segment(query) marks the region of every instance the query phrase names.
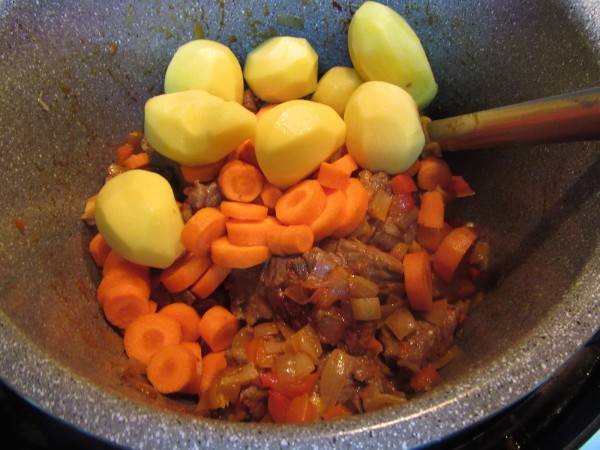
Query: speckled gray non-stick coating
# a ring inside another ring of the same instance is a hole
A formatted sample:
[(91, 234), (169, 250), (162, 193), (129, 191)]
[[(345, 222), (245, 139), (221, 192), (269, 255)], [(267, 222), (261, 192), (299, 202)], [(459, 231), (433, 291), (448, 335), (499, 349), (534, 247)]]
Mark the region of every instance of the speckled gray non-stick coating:
[[(448, 155), (453, 171), (465, 175), (479, 195), (460, 201), (459, 214), (480, 224), (493, 249), (487, 297), (459, 334), (460, 357), (443, 372), (445, 383), (426, 395), (403, 406), (334, 422), (297, 427), (221, 423), (166, 411), (120, 380), (125, 361), (119, 336), (104, 323), (93, 294), (99, 274), (85, 251), (92, 233), (79, 220), (86, 198), (98, 191), (113, 148), (133, 129), (141, 128), (143, 105), (148, 96), (160, 93), (165, 68), (176, 47), (198, 34), (230, 44), (242, 62), (247, 51), (266, 37), (279, 33), (307, 37), (319, 52), (321, 73), (334, 64), (348, 64), (346, 29), (352, 13), (362, 2), (300, 0), (272, 1), (6, 1), (0, 1), (0, 212), (0, 378), (42, 409), (87, 432), (123, 446), (157, 448), (391, 447), (409, 447), (437, 440), (493, 414), (526, 395), (552, 375), (598, 328), (600, 317), (600, 144), (580, 143), (494, 150)], [(416, 28), (429, 55), (441, 90), (428, 112), (437, 118), (600, 85), (600, 3), (596, 0), (429, 0), (388, 2)], [(22, 233), (15, 224), (15, 219), (26, 224)]]

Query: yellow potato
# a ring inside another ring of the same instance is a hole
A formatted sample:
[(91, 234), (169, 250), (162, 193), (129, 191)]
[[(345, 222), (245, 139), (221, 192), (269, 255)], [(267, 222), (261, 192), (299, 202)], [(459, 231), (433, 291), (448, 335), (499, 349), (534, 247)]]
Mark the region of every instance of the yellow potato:
[(312, 93), (316, 89), (317, 83), (318, 57), (311, 45), (306, 39), (286, 36), (281, 36), (268, 39), (250, 52), (247, 56), (243, 71), (244, 78), (254, 93), (262, 100), (272, 103), (279, 103), (290, 100), (301, 98)]
[(235, 101), (242, 104), (244, 84), (241, 66), (235, 55), (227, 46), (212, 40), (201, 39), (188, 42), (177, 49), (166, 70), (164, 87), (165, 93), (170, 93), (188, 90), (204, 90), (227, 101)]
[(397, 85), (408, 91), (412, 95), (420, 109), (425, 108), (435, 96), (438, 88), (433, 75), (429, 62), (419, 39), (408, 23), (397, 13), (387, 6), (367, 0), (354, 14), (348, 32), (348, 48), (353, 65), (363, 80), (368, 81), (376, 80), (389, 82)]
[(188, 165), (198, 165), (216, 162), (231, 152), (245, 140), (254, 134), (256, 125), (256, 116), (237, 102), (224, 100), (201, 90), (191, 90), (156, 96), (147, 101), (145, 108), (145, 120), (144, 131), (146, 140), (159, 153), (181, 164)]
[(167, 268), (183, 253), (184, 248), (180, 241), (180, 235), (184, 224), (170, 184), (161, 176), (155, 173), (143, 170), (132, 170), (123, 173), (108, 181), (102, 188), (97, 196), (95, 217), (98, 230), (112, 249), (125, 258), (135, 263), (158, 268)]
[(347, 102), (354, 90), (362, 84), (362, 80), (354, 68), (337, 66), (332, 68), (323, 75), (318, 83), (317, 88), (312, 97), (313, 101), (329, 105), (342, 117), (343, 117)]
[(262, 171), (269, 182), (281, 188), (287, 188), (310, 174), (336, 150), (344, 144), (346, 129), (344, 122), (336, 112), (329, 106), (307, 100), (292, 100), (276, 106), (263, 114), (257, 125), (255, 147), (257, 161)]
[(389, 174), (395, 174), (407, 170), (419, 156), (425, 144), (425, 138), (420, 120), (417, 106), (413, 98), (404, 90), (396, 85), (379, 81), (364, 82), (353, 94), (348, 101), (344, 118), (347, 127), (346, 146), (348, 151), (360, 166), (373, 172), (383, 171)]

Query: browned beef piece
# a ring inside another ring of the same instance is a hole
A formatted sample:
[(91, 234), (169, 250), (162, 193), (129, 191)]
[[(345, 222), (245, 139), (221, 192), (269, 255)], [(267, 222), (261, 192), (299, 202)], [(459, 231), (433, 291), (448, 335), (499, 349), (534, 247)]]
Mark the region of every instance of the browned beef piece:
[(393, 334), (386, 329), (382, 327), (379, 337), (384, 347), (384, 357), (388, 360), (404, 362), (416, 368), (420, 368), (442, 357), (454, 344), (454, 336), (459, 323), (460, 313), (459, 308), (454, 305), (448, 305), (446, 317), (441, 326), (433, 324), (424, 320), (417, 320), (417, 328), (404, 339), (409, 344), (401, 349), (400, 344)]
[(230, 308), (232, 312), (238, 319), (243, 321), (252, 326), (261, 319), (270, 320), (273, 316), (272, 310), (265, 301), (265, 294), (264, 287), (261, 283), (262, 266), (256, 266), (251, 268), (242, 270), (233, 270), (225, 282), (225, 286), (229, 294), (230, 300)]
[(353, 274), (360, 275), (373, 281), (379, 284), (383, 282), (394, 281), (398, 281), (401, 277), (403, 273), (403, 267), (401, 261), (374, 246), (366, 244), (356, 239), (340, 239), (335, 247), (335, 252), (342, 257), (347, 267)]
[(214, 207), (220, 204), (222, 200), (222, 196), (216, 182), (213, 182), (208, 184), (196, 183), (185, 200), (184, 204), (189, 205), (193, 214), (194, 213), (204, 207), (209, 206)]
[(254, 385), (250, 385), (241, 390), (239, 398), (241, 403), (244, 405), (248, 412), (252, 421), (258, 421), (263, 418), (267, 411), (267, 401), (268, 393), (266, 390)]
[(359, 174), (359, 179), (363, 185), (366, 189), (369, 195), (369, 199), (372, 199), (375, 194), (380, 190), (382, 190), (387, 193), (391, 195), (392, 191), (389, 182), (389, 177), (386, 173), (382, 172), (373, 173), (367, 170), (362, 170)]

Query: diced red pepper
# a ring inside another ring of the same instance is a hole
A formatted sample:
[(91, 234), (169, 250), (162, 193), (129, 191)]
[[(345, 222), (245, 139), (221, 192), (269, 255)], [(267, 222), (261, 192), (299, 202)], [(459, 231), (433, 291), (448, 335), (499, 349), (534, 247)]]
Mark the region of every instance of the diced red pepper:
[(274, 390), (269, 390), (267, 407), (270, 414), (274, 422), (279, 423), (284, 423), (286, 418), (287, 412), (290, 406), (291, 400), (286, 397), (282, 394)]
[(394, 194), (402, 194), (416, 192), (417, 188), (416, 184), (412, 177), (406, 174), (398, 174), (391, 179), (389, 183), (392, 190)]
[(285, 418), (285, 423), (308, 423), (318, 421), (318, 414), (315, 405), (311, 402), (310, 397), (307, 393), (294, 397), (291, 401), (287, 410)]
[(451, 176), (450, 180), (444, 187), (456, 193), (456, 197), (465, 197), (475, 195), (475, 193), (470, 186), (464, 179), (462, 176)]
[(263, 388), (273, 390), (278, 392), (290, 399), (304, 394), (308, 394), (313, 391), (318, 379), (318, 373), (313, 373), (308, 375), (297, 381), (284, 383), (279, 380), (273, 372), (265, 372), (260, 375), (261, 383)]
[(410, 379), (410, 385), (413, 390), (418, 393), (429, 391), (437, 382), (439, 378), (439, 375), (436, 369), (430, 364), (425, 366)]

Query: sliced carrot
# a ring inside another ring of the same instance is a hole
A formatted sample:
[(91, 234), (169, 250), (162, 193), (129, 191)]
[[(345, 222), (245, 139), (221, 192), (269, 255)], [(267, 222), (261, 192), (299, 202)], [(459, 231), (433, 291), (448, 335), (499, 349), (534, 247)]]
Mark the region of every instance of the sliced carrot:
[(291, 400), (286, 397), (282, 394), (278, 392), (273, 390), (269, 390), (267, 404), (267, 408), (272, 418), (275, 423), (284, 423), (286, 418), (287, 412), (290, 406)]
[(148, 166), (149, 162), (149, 154), (145, 152), (141, 152), (143, 153), (134, 154), (125, 159), (122, 164), (125, 168), (130, 169), (137, 169), (142, 168)]
[(199, 392), (202, 393), (206, 392), (211, 387), (218, 376), (227, 366), (227, 361), (224, 350), (223, 351), (209, 353), (202, 358), (202, 372), (199, 385)]
[(225, 227), (226, 216), (218, 209), (213, 207), (204, 207), (197, 211), (184, 225), (181, 235), (181, 243), (191, 252), (196, 255), (205, 255), (209, 252), (212, 241), (219, 237), (224, 235), (226, 230)]
[(170, 304), (162, 308), (159, 312), (159, 314), (163, 314), (171, 317), (178, 321), (181, 326), (182, 332), (182, 341), (187, 342), (193, 342), (198, 340), (200, 336), (198, 326), (199, 328), (200, 317), (194, 308), (187, 304), (179, 302)]
[(108, 271), (103, 277), (98, 286), (96, 295), (99, 303), (103, 305), (107, 296), (116, 294), (112, 293), (119, 285), (129, 285), (139, 292), (141, 296), (149, 298), (150, 294), (150, 279), (146, 272), (132, 264), (130, 265), (124, 264)]
[(324, 413), (323, 412), (322, 418), (325, 420), (332, 420), (337, 419), (343, 417), (351, 416), (352, 412), (348, 408), (341, 404), (336, 404)]
[(110, 246), (108, 244), (101, 234), (97, 233), (91, 240), (89, 246), (89, 251), (97, 266), (102, 267), (111, 250)]
[(137, 318), (126, 328), (124, 336), (124, 343), (125, 351), (128, 357), (136, 359), (146, 365), (149, 363), (151, 357), (160, 349), (168, 345), (177, 344), (181, 342), (182, 332), (180, 324), (176, 320), (169, 316), (155, 313), (151, 313)]
[(464, 226), (451, 230), (445, 237), (440, 244), (433, 257), (433, 271), (445, 281), (452, 281), (456, 270), (471, 246), (477, 238), (477, 233), (470, 228)]
[(428, 191), (423, 194), (417, 220), (417, 224), (430, 228), (441, 229), (444, 224), (445, 207), (443, 197), (441, 193), (437, 191)]
[(267, 235), (267, 241), (268, 247), (272, 253), (279, 255), (289, 255), (303, 253), (311, 249), (314, 242), (314, 235), (311, 229), (308, 225), (290, 225), (288, 226), (277, 226), (270, 229)]
[(412, 177), (417, 174), (420, 167), (421, 161), (422, 160), (417, 159), (408, 169), (403, 172), (403, 174), (407, 175), (411, 177)]
[(225, 157), (213, 163), (195, 166), (187, 166), (183, 165), (180, 167), (184, 180), (188, 183), (200, 182), (200, 183), (214, 180), (218, 176), (219, 172), (225, 163)]
[(120, 165), (121, 165), (133, 154), (134, 150), (134, 145), (128, 143), (117, 146), (115, 153), (115, 162)]
[(433, 156), (429, 156), (422, 160), (419, 167), (417, 175), (418, 185), (421, 189), (431, 191), (435, 189), (438, 186), (444, 187), (451, 180), (451, 173), (447, 163), (441, 159)]
[(227, 236), (230, 242), (235, 245), (244, 246), (267, 245), (267, 234), (271, 228), (278, 226), (279, 222), (274, 217), (268, 216), (262, 220), (256, 221), (243, 221), (230, 219), (226, 221)]
[(405, 283), (407, 294), (411, 307), (418, 311), (431, 311), (433, 301), (432, 292), (432, 279), (431, 264), (429, 256), (425, 251), (406, 254), (403, 260)]
[(295, 397), (291, 400), (285, 416), (285, 423), (307, 423), (314, 422), (319, 419), (317, 410), (314, 404), (312, 403), (309, 395), (306, 392), (305, 394)]
[(417, 235), (417, 242), (425, 249), (430, 253), (434, 253), (437, 249), (442, 241), (451, 230), (452, 228), (446, 223), (444, 223), (442, 228), (439, 229), (426, 227), (422, 225), (418, 226)]
[(182, 341), (180, 345), (184, 346), (189, 349), (200, 362), (201, 365), (202, 356), (202, 352), (200, 344), (198, 342)]
[(318, 182), (324, 187), (334, 189), (344, 189), (348, 184), (350, 176), (344, 168), (327, 162), (322, 162), (320, 165), (317, 176)]
[(213, 264), (190, 289), (193, 293), (202, 299), (208, 298), (219, 286), (226, 278), (228, 276), (232, 269)]
[(266, 261), (272, 256), (268, 246), (264, 245), (246, 246), (242, 246), (231, 243), (227, 236), (223, 236), (214, 240), (211, 245), (211, 256), (213, 263), (223, 267), (242, 269), (251, 267), (262, 263)]
[(351, 178), (347, 187), (344, 191), (346, 198), (344, 216), (340, 216), (339, 225), (331, 235), (335, 237), (344, 237), (351, 233), (361, 222), (364, 218), (368, 208), (369, 197), (365, 188), (359, 180), (355, 178)]
[(318, 241), (332, 234), (339, 225), (340, 219), (345, 213), (346, 197), (343, 191), (338, 189), (327, 193), (327, 199), (325, 207), (321, 214), (310, 224), (310, 227), (313, 232), (315, 241)]
[(282, 223), (288, 225), (310, 225), (324, 210), (327, 199), (325, 192), (317, 180), (310, 179), (301, 181), (287, 190), (277, 202), (275, 209), (275, 213), (278, 220)]
[(397, 175), (390, 179), (389, 183), (392, 190), (394, 194), (400, 194), (411, 193), (417, 191), (417, 186), (413, 178), (406, 174), (402, 173)]
[(332, 163), (335, 167), (342, 169), (349, 177), (356, 170), (359, 168), (358, 164), (350, 154), (346, 154)]
[(156, 390), (164, 394), (170, 394), (184, 391), (188, 387), (192, 384), (196, 377), (196, 358), (192, 351), (180, 344), (173, 344), (159, 349), (150, 359), (146, 371), (149, 381)]
[(202, 338), (208, 345), (213, 352), (225, 350), (231, 343), (233, 337), (239, 329), (239, 323), (237, 318), (227, 309), (219, 305), (217, 305), (206, 311), (202, 317), (199, 324), (199, 331)]
[(235, 151), (236, 158), (244, 162), (252, 165), (258, 168), (258, 162), (256, 157), (255, 146), (255, 137), (253, 136), (244, 141)]
[(123, 283), (114, 286), (106, 295), (102, 303), (103, 311), (108, 322), (114, 326), (125, 330), (135, 319), (146, 314), (150, 313), (150, 301), (148, 297), (138, 286), (127, 283)]
[(278, 105), (276, 103), (274, 104), (269, 104), (265, 105), (258, 110), (256, 114), (256, 119), (259, 120), (265, 113), (274, 108), (274, 107)]
[(257, 198), (262, 189), (264, 179), (260, 171), (252, 165), (239, 160), (233, 160), (226, 163), (221, 170), (217, 179), (218, 185), (221, 192), (227, 199), (235, 201), (250, 202)]
[(162, 271), (160, 275), (160, 280), (170, 293), (180, 292), (186, 289), (196, 282), (208, 269), (212, 264), (210, 256), (206, 255), (197, 256), (190, 252), (188, 252), (178, 259), (173, 264)]
[(262, 205), (230, 201), (222, 201), (220, 205), (221, 212), (230, 218), (241, 220), (253, 220), (257, 221), (266, 218), (268, 214), (268, 207)]
[(265, 181), (263, 184), (263, 189), (261, 190), (260, 197), (262, 204), (266, 206), (270, 209), (274, 209), (276, 204), (279, 199), (283, 194), (282, 190), (269, 182)]

